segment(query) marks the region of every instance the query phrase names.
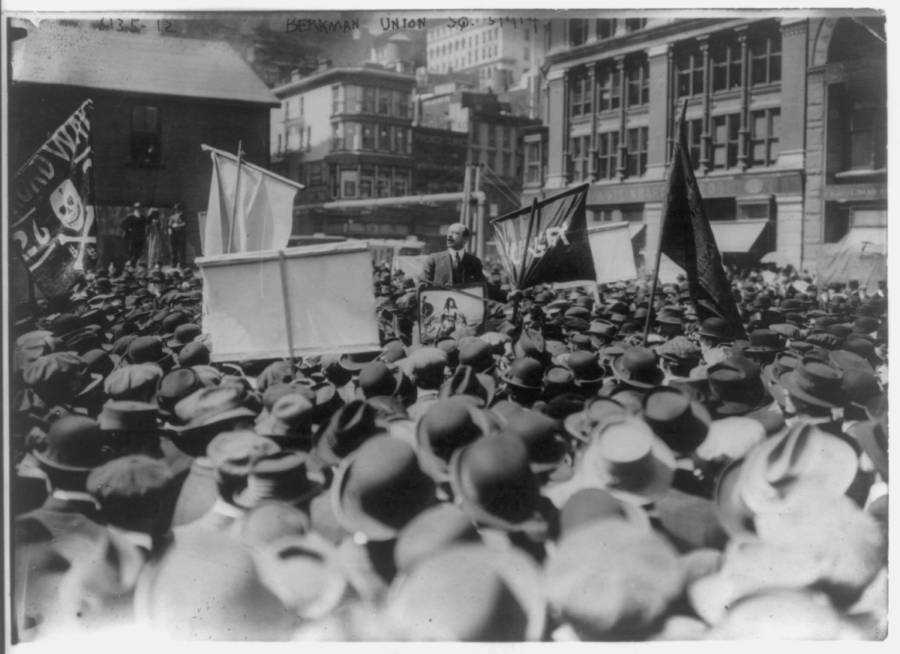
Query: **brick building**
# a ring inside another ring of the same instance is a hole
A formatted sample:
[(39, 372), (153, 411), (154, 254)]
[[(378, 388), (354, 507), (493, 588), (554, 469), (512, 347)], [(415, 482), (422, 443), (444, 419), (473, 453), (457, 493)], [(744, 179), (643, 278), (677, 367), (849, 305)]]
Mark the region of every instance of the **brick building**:
[(647, 261), (655, 254), (665, 186), (664, 179), (680, 106), (687, 100), (687, 136), (703, 198), (721, 249), (733, 259), (741, 253), (776, 251), (793, 264), (813, 268), (821, 244), (840, 240), (851, 229), (885, 230), (887, 222), (886, 163), (886, 58), (884, 17), (874, 11), (830, 12), (690, 18), (655, 17), (625, 19), (583, 17), (552, 21), (544, 102), (547, 136), (535, 131), (525, 137), (524, 199), (589, 180), (588, 208), (591, 221), (626, 220), (646, 226)]

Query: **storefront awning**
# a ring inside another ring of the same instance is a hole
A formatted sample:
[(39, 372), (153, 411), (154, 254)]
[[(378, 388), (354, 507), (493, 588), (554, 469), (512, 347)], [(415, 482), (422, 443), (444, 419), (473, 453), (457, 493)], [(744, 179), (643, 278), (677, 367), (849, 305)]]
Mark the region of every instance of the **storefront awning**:
[(756, 243), (769, 221), (765, 219), (757, 220), (715, 221), (710, 223), (720, 253), (744, 253), (753, 251)]

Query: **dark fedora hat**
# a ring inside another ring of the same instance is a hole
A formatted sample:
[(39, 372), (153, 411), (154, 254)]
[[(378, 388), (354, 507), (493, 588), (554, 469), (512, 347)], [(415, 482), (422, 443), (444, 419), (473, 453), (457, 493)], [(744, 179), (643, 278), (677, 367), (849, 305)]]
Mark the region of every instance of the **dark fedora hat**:
[(172, 337), (166, 341), (166, 346), (173, 351), (177, 351), (189, 343), (193, 341), (202, 334), (202, 330), (200, 326), (194, 323), (186, 322), (175, 327)]
[(694, 451), (706, 438), (711, 420), (709, 413), (701, 403), (694, 401), (685, 393), (673, 388), (662, 386), (651, 390), (644, 399), (644, 419), (658, 436), (677, 454), (686, 454)]
[(478, 373), (470, 366), (462, 364), (458, 366), (451, 376), (442, 384), (438, 398), (443, 399), (459, 395), (466, 395), (478, 399), (481, 407), (487, 407), (492, 403), (496, 389), (496, 384), (492, 376), (486, 374)]
[(792, 372), (785, 375), (781, 378), (781, 383), (790, 395), (808, 403), (821, 407), (836, 408), (843, 406), (846, 398), (841, 386), (842, 380), (841, 371), (828, 364), (816, 359), (804, 358), (801, 363)]
[(376, 396), (392, 396), (399, 391), (402, 380), (402, 371), (397, 368), (391, 369), (385, 362), (376, 360), (366, 363), (360, 368), (357, 382), (360, 391), (365, 399)]
[(97, 422), (87, 417), (73, 414), (61, 417), (50, 425), (44, 443), (44, 448), (34, 450), (33, 455), (39, 464), (56, 471), (87, 474), (93, 469), (105, 463), (104, 445), (105, 440)]
[(322, 485), (309, 477), (308, 457), (301, 453), (288, 451), (277, 451), (260, 457), (250, 465), (246, 486), (232, 497), (233, 504), (250, 510), (266, 501), (275, 500), (292, 504), (300, 504), (310, 499), (322, 491)]
[(843, 342), (842, 349), (855, 353), (864, 358), (874, 366), (880, 365), (883, 361), (876, 353), (874, 344), (869, 340), (857, 335), (851, 335)]
[(184, 367), (190, 367), (196, 365), (208, 365), (211, 361), (211, 353), (208, 347), (203, 343), (198, 341), (194, 341), (185, 345), (179, 350), (177, 358), (179, 366)]
[(129, 343), (127, 351), (125, 356), (130, 363), (155, 363), (159, 365), (164, 366), (172, 361), (172, 354), (165, 349), (162, 339), (159, 336), (148, 335), (144, 336), (139, 336)]
[(176, 443), (190, 436), (226, 426), (233, 421), (243, 419), (252, 420), (257, 414), (245, 405), (245, 393), (237, 386), (215, 386), (198, 390), (179, 401), (174, 408), (174, 415), (181, 424), (177, 426), (171, 425), (171, 429), (179, 434)]
[(628, 349), (619, 357), (613, 360), (612, 369), (615, 376), (618, 380), (627, 386), (640, 389), (650, 389), (662, 383), (665, 374), (658, 366), (657, 356), (652, 350), (642, 347), (633, 347)]
[(458, 351), (458, 365), (463, 366), (470, 366), (477, 372), (483, 373), (488, 372), (494, 367), (495, 363), (493, 356), (493, 350), (490, 344), (482, 339), (478, 338), (473, 338), (459, 344)]
[(511, 416), (507, 421), (500, 435), (520, 439), (527, 447), (532, 472), (539, 473), (552, 471), (559, 467), (568, 452), (567, 439), (563, 436), (564, 432), (561, 422), (536, 411), (526, 409)]
[(82, 357), (89, 373), (98, 374), (104, 377), (112, 372), (115, 368), (118, 362), (118, 358), (101, 348), (97, 348), (84, 353)]
[(885, 396), (875, 374), (860, 368), (851, 368), (843, 371), (841, 386), (847, 405), (866, 411), (876, 404)]
[(423, 511), (436, 503), (434, 482), (420, 467), (414, 450), (410, 445), (397, 438), (381, 435), (368, 440), (341, 462), (331, 486), (330, 497), (334, 515), (341, 527), (351, 534), (361, 533), (370, 541), (393, 540), (411, 520)]
[(158, 432), (159, 426), (157, 418), (158, 411), (156, 406), (146, 402), (109, 400), (105, 402), (97, 419), (100, 430), (108, 432), (126, 431), (133, 432)]
[(483, 437), (468, 445), (455, 451), (450, 462), (450, 481), (455, 499), (477, 523), (510, 531), (521, 531), (541, 522), (538, 511), (540, 497), (538, 479), (532, 471), (528, 448), (523, 440), (506, 436), (492, 435)]
[(385, 431), (383, 425), (379, 423), (377, 411), (374, 407), (362, 400), (355, 400), (342, 407), (334, 413), (329, 422), (323, 425), (318, 434), (315, 450), (316, 455), (328, 465), (337, 465), (347, 456), (367, 440)]
[[(258, 433), (272, 439), (285, 449), (308, 451), (312, 446), (312, 419), (314, 411), (314, 404), (309, 398), (298, 392), (289, 392), (275, 401), (271, 409), (263, 412), (254, 429)], [(295, 388), (288, 385), (289, 389)]]
[(566, 361), (567, 366), (573, 371), (575, 378), (575, 384), (578, 386), (591, 385), (602, 383), (605, 373), (596, 354), (588, 351), (581, 350), (570, 353)]
[(734, 333), (728, 322), (722, 318), (714, 316), (703, 320), (698, 331), (700, 336), (722, 340), (732, 340), (734, 337)]
[(752, 331), (749, 335), (749, 346), (744, 348), (744, 353), (750, 355), (771, 355), (784, 349), (784, 344), (779, 334), (769, 329), (759, 329)]
[[(544, 391), (544, 399), (549, 400), (560, 395), (572, 392), (575, 388), (575, 374), (571, 368), (560, 365), (556, 365), (548, 368), (544, 373), (543, 379)], [(583, 397), (581, 401), (583, 405)]]
[(422, 469), (434, 479), (438, 481), (447, 481), (449, 461), (456, 450), (491, 432), (491, 426), (485, 415), (478, 409), (474, 399), (467, 396), (456, 396), (436, 401), (429, 407), (416, 426), (417, 451)]
[(508, 385), (519, 389), (532, 390), (541, 390), (543, 382), (543, 365), (537, 360), (530, 357), (522, 357), (514, 360), (505, 374), (501, 379)]
[(314, 384), (310, 387), (315, 395), (315, 408), (313, 416), (313, 424), (322, 425), (328, 422), (335, 414), (339, 409), (345, 405), (344, 401), (339, 394), (335, 385), (327, 381), (322, 381)]
[(739, 356), (732, 356), (708, 368), (708, 381), (712, 404), (711, 409), (717, 417), (736, 415), (743, 415), (760, 407), (768, 398), (760, 373), (759, 366), (750, 360)]

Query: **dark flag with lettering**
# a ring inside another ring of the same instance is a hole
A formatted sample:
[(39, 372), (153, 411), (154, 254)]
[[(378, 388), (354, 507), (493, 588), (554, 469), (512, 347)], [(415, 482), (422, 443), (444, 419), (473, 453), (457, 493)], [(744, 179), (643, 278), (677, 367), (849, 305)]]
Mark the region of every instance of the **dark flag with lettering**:
[(587, 233), (586, 218), (586, 198), (589, 185), (585, 184), (539, 201), (535, 199), (531, 206), (522, 208), (493, 220), (494, 234), (498, 250), (513, 286), (518, 289), (528, 288), (537, 284), (578, 281), (593, 281), (595, 277), (594, 265)]
[(735, 335), (745, 338), (746, 336), (729, 281), (726, 275), (710, 224), (705, 214), (699, 189), (685, 139), (684, 118), (682, 114), (669, 172), (660, 241), (661, 252), (686, 271), (690, 294), (696, 306), (700, 319), (718, 316), (728, 321)]
[(92, 101), (87, 100), (66, 120), (17, 172), (12, 183), (11, 248), (21, 257), (33, 280), (42, 293), (49, 296), (67, 292), (85, 271), (91, 268), (96, 256), (96, 233), (92, 177), (91, 122)]

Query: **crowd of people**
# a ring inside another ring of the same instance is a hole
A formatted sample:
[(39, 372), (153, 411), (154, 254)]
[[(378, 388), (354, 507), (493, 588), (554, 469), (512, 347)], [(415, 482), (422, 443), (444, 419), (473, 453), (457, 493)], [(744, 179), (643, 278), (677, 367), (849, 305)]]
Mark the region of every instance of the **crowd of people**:
[(194, 269), (178, 268), (90, 274), (67, 295), (16, 308), (11, 409), (14, 638), (20, 641), (110, 633), (142, 633), (145, 638), (242, 641), (600, 641), (732, 639), (882, 639), (887, 632), (887, 289), (870, 295), (853, 282), (822, 288), (790, 269), (734, 273), (731, 280), (746, 334), (719, 318), (699, 316), (684, 282), (661, 284), (652, 299), (647, 279), (595, 287), (508, 289), (499, 270), (487, 265), (487, 316), (481, 328), (464, 325), (433, 342), (421, 342), (416, 323), (416, 282), (382, 265), (373, 274), (383, 348), (376, 352), (262, 361), (215, 362), (201, 321), (202, 281)]

